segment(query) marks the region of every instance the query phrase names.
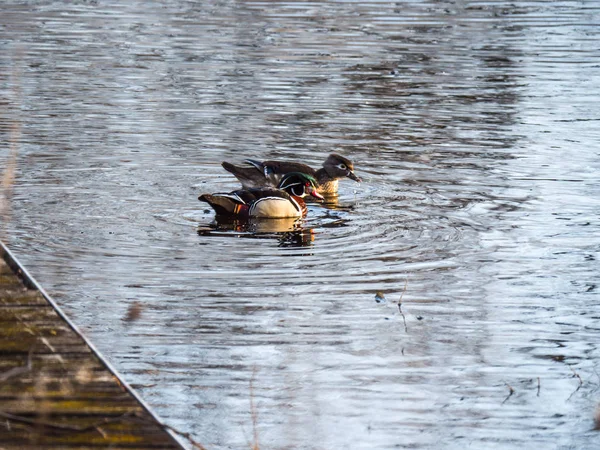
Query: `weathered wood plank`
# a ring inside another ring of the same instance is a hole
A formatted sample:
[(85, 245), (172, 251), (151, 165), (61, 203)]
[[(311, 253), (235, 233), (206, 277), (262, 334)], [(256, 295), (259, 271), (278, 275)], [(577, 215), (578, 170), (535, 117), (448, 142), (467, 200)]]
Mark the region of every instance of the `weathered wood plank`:
[(41, 292), (34, 288), (35, 281), (18, 279), (13, 270), (26, 278), (26, 273), (0, 241), (0, 379), (0, 450), (109, 448), (114, 449), (182, 449), (180, 445), (166, 429), (109, 369), (86, 342), (54, 308)]

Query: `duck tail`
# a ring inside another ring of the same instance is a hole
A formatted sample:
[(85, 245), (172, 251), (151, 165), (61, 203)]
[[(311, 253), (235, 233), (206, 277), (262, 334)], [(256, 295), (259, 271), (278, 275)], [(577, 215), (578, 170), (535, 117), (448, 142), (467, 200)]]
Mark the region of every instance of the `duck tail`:
[(222, 162), (222, 167), (227, 171), (234, 175), (242, 184), (243, 188), (248, 189), (260, 187), (265, 185), (265, 181), (262, 173), (257, 170), (256, 166), (250, 165), (245, 167), (243, 166), (237, 166), (227, 162)]
[(256, 168), (252, 166), (253, 167), (247, 167), (237, 166), (227, 162), (222, 162), (222, 167), (227, 171), (234, 175), (239, 180), (243, 183), (245, 181), (249, 179), (254, 175), (256, 175)]
[(235, 175), (236, 173), (239, 169), (238, 167), (228, 162), (222, 162), (222, 167), (227, 171)]
[(236, 215), (243, 214), (248, 209), (247, 205), (241, 203), (234, 198), (225, 195), (215, 194), (202, 194), (197, 198), (201, 201), (208, 203), (215, 211), (217, 215)]

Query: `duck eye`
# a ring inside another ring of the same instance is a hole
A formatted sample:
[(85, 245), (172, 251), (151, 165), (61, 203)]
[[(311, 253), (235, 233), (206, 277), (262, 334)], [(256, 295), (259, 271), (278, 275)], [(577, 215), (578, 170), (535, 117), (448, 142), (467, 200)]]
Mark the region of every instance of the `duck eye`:
[(342, 163), (337, 166), (342, 170), (346, 170), (347, 168), (348, 167), (344, 164)]

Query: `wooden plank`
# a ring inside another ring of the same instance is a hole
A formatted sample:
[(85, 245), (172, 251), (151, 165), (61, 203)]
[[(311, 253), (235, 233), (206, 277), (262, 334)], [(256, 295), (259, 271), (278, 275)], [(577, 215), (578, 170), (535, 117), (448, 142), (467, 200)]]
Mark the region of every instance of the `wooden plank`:
[(0, 357), (0, 450), (99, 448), (124, 449), (183, 449), (179, 443), (148, 408), (97, 353), (42, 290), (37, 289), (37, 284), (0, 241)]

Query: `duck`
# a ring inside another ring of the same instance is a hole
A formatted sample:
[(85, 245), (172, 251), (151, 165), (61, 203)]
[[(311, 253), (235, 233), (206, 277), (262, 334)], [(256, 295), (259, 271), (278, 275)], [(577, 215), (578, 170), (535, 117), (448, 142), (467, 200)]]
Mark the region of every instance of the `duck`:
[(276, 188), (265, 187), (259, 188), (242, 189), (226, 193), (201, 194), (198, 199), (209, 204), (218, 216), (265, 218), (279, 219), (283, 218), (304, 217), (307, 212), (307, 207), (303, 199), (306, 195), (310, 195), (323, 202), (324, 197), (317, 192), (317, 180), (310, 175), (299, 172), (291, 172), (282, 176)]
[(236, 177), (241, 183), (244, 189), (250, 189), (264, 187), (275, 187), (285, 174), (296, 172), (304, 173), (311, 176), (316, 180), (317, 192), (323, 195), (337, 195), (339, 180), (347, 177), (357, 182), (363, 181), (354, 173), (354, 165), (351, 160), (333, 152), (327, 158), (320, 169), (316, 170), (305, 164), (297, 162), (279, 161), (270, 160), (266, 161), (261, 161), (250, 159), (246, 159), (247, 166), (237, 166), (228, 162), (223, 162), (222, 167)]

